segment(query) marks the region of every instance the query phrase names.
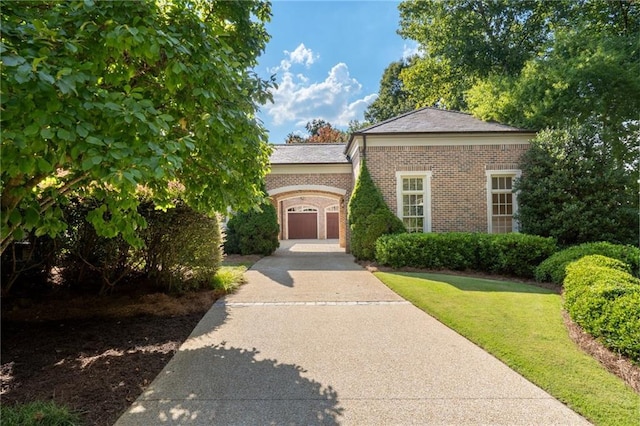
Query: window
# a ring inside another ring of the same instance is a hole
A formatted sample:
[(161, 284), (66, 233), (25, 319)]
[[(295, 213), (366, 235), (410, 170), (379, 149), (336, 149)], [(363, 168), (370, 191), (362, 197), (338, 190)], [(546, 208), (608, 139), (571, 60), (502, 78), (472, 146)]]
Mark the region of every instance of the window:
[(302, 205), (303, 206), (297, 206), (291, 207), (286, 210), (289, 212), (299, 213), (306, 212), (316, 212), (319, 210), (315, 207)]
[(517, 210), (517, 202), (515, 194), (513, 192), (513, 183), (515, 179), (520, 176), (520, 171), (495, 171), (493, 172), (487, 171), (487, 192), (488, 196), (487, 200), (488, 210), (488, 233), (505, 233), (517, 231), (517, 223), (513, 217)]
[(430, 182), (431, 172), (424, 172), (420, 174), (397, 172), (397, 215), (403, 222), (408, 232), (430, 232), (431, 228), (430, 205)]

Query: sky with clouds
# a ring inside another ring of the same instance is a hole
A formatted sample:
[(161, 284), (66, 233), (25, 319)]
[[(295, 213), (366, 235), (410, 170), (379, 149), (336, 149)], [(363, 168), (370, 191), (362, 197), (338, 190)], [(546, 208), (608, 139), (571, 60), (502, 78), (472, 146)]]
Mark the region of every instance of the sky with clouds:
[(384, 70), (389, 64), (415, 52), (416, 46), (414, 42), (402, 39), (396, 32), (399, 22), (398, 1), (301, 1), (289, 1), (275, 0), (272, 4), (273, 19), (267, 26), (271, 39), (255, 70), (263, 79), (275, 74), (278, 87), (273, 93), (273, 102), (261, 107), (259, 117), (269, 132), (270, 143), (283, 143), (290, 132), (306, 136), (305, 124), (314, 119), (322, 119), (341, 129), (346, 129), (351, 120), (363, 120), (363, 115), (368, 105), (376, 99), (380, 81)]

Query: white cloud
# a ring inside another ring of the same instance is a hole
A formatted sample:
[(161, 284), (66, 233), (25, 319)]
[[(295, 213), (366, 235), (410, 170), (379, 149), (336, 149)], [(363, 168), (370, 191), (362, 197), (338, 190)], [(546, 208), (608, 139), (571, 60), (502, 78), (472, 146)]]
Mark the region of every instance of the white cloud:
[(269, 69), (270, 73), (277, 73), (280, 71), (288, 72), (292, 65), (297, 64), (302, 64), (308, 68), (319, 58), (319, 55), (314, 53), (311, 49), (306, 48), (302, 42), (294, 51), (290, 52), (285, 49), (284, 53), (287, 57), (281, 61), (279, 66)]
[[(313, 82), (303, 74), (294, 74), (286, 69), (283, 74), (277, 90), (273, 92), (274, 103), (265, 106), (266, 113), (272, 117), (273, 123), (277, 126), (289, 123), (296, 127), (303, 126), (308, 122), (314, 119), (322, 119), (339, 128), (345, 128), (351, 120), (360, 119), (368, 105), (377, 98), (377, 94), (371, 94), (359, 97), (362, 86), (357, 80), (351, 76), (347, 64), (339, 63), (332, 67), (324, 81)], [(299, 56), (290, 54), (290, 58), (296, 57), (306, 62), (309, 57), (301, 52)]]

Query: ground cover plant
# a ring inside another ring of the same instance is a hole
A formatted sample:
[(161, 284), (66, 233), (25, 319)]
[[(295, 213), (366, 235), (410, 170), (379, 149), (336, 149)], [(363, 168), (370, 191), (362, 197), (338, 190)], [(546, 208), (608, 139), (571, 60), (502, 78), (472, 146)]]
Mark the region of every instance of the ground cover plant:
[(383, 236), (376, 241), (376, 259), (379, 264), (396, 268), (405, 267), (432, 269), (468, 270), (527, 278), (533, 277), (535, 268), (557, 250), (555, 239), (517, 233), (495, 234), (452, 232), (453, 233), (420, 233), (389, 235)]
[(640, 411), (640, 396), (620, 379), (607, 371), (596, 360), (579, 350), (569, 337), (562, 318), (562, 299), (558, 293), (527, 284), (430, 273), (379, 273), (375, 275), (400, 295), (492, 354), (580, 414), (596, 424), (603, 425), (637, 425), (638, 415)]

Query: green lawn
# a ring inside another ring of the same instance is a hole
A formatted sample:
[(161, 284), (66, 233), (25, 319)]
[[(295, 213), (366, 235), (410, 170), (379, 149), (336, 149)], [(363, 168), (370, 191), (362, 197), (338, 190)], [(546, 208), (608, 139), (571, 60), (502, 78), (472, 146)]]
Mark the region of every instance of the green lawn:
[(560, 295), (535, 286), (517, 283), (430, 273), (376, 273), (377, 277), (392, 289), (418, 307), (497, 357), (515, 370), (594, 423), (600, 425), (629, 425), (638, 426), (640, 422), (640, 396), (620, 379), (607, 371), (594, 359), (581, 351), (569, 337), (561, 316), (562, 299)]

